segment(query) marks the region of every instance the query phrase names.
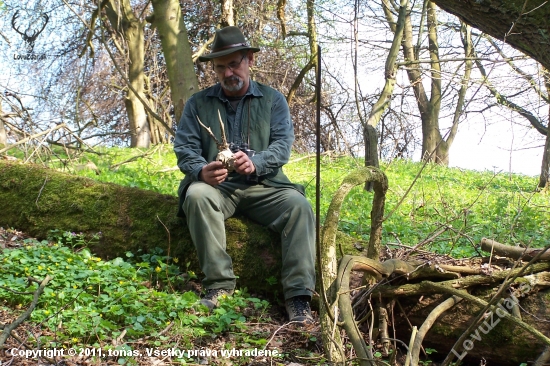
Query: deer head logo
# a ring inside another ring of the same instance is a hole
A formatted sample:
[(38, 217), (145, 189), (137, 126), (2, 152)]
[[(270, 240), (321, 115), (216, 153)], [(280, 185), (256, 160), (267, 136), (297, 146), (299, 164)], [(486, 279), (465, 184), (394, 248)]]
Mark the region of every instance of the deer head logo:
[(13, 16), (11, 23), (14, 30), (22, 36), (23, 40), (26, 44), (26, 48), (28, 53), (32, 53), (34, 48), (34, 44), (39, 34), (43, 31), (47, 24), (49, 19), (48, 15), (44, 13), (41, 13), (25, 19), (21, 19), (19, 10), (17, 10)]

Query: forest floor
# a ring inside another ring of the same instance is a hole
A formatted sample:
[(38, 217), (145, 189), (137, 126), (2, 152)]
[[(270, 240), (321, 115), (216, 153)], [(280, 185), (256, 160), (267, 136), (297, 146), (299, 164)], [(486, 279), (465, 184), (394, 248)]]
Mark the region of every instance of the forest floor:
[[(183, 336), (169, 329), (164, 335), (162, 343), (158, 344), (158, 338), (153, 338), (129, 341), (134, 352), (139, 352), (141, 357), (133, 357), (130, 362), (126, 357), (127, 365), (167, 365), (180, 364), (175, 356), (169, 352), (173, 350), (203, 352), (194, 357), (194, 363), (185, 363), (189, 365), (282, 365), (298, 366), (305, 364), (323, 364), (321, 337), (317, 311), (313, 312), (316, 323), (306, 328), (287, 323), (284, 305), (271, 303), (267, 315), (262, 318), (268, 320), (256, 323), (246, 323), (246, 334), (262, 334), (269, 343), (265, 345), (256, 345), (242, 341), (244, 335), (227, 332), (218, 335), (193, 339), (193, 350), (183, 346), (179, 349), (173, 345), (190, 344), (184, 339), (179, 339)], [(35, 338), (45, 335), (53, 336), (55, 333), (43, 326), (27, 320), (17, 327), (4, 345), (4, 352), (0, 349), (0, 365), (28, 366), (26, 365), (61, 365), (65, 366), (112, 365), (124, 364), (121, 357), (110, 356), (99, 358), (92, 354), (68, 356), (68, 348), (64, 349), (63, 356), (50, 355), (41, 357), (31, 354), (27, 358), (23, 352), (41, 349), (35, 345), (30, 347), (25, 340), (30, 334)], [(24, 241), (30, 237), (22, 232), (13, 229), (7, 230), (0, 227), (0, 251), (13, 249), (28, 244)], [(25, 305), (14, 309), (0, 302), (0, 326), (10, 324), (27, 309)], [(230, 350), (234, 349), (231, 357), (222, 356), (220, 351), (214, 356), (205, 354), (208, 350)], [(266, 357), (258, 353), (264, 349), (270, 351), (276, 350), (280, 357)], [(251, 314), (255, 309), (242, 309), (243, 314)], [(189, 288), (200, 292), (199, 283)], [(148, 355), (157, 351), (166, 353)], [(111, 340), (112, 345), (116, 345), (117, 340)], [(92, 353), (93, 348), (88, 348), (88, 353)], [(76, 347), (88, 347), (92, 346), (81, 345)], [(103, 350), (103, 356), (108, 351)], [(118, 345), (125, 343), (119, 341)]]

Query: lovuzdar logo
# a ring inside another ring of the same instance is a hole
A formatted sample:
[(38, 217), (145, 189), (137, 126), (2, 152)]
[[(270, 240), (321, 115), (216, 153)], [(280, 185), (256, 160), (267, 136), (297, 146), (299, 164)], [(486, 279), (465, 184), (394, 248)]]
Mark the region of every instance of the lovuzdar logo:
[(46, 13), (32, 14), (26, 14), (22, 15), (18, 9), (13, 15), (11, 23), (14, 30), (21, 35), (23, 40), (26, 44), (26, 48), (27, 54), (32, 54), (34, 49), (34, 45), (37, 38), (47, 25), (49, 18)]

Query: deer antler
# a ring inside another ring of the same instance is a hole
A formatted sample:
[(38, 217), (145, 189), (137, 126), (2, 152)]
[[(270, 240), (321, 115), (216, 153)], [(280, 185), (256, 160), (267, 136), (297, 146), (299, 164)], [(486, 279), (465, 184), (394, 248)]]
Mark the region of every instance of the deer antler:
[(198, 116), (196, 116), (197, 120), (201, 126), (201, 127), (205, 129), (215, 142), (219, 152), (216, 157), (216, 161), (221, 161), (224, 165), (230, 172), (234, 170), (234, 161), (233, 152), (229, 148), (225, 134), (224, 124), (221, 117), (220, 111), (218, 109), (218, 114), (219, 118), (221, 133), (221, 142), (216, 138), (210, 127), (205, 126), (201, 121)]
[(222, 141), (224, 148), (228, 148), (229, 146), (227, 142), (226, 135), (225, 137), (224, 123), (222, 120), (220, 112), (220, 111), (218, 108), (218, 113), (220, 125)]
[(214, 140), (219, 150), (221, 151), (229, 148), (225, 134), (224, 124), (221, 117), (220, 111), (218, 109), (218, 114), (219, 118), (221, 134), (221, 142), (216, 138), (210, 127), (205, 126), (201, 121), (197, 115), (196, 117), (199, 123), (209, 134)]

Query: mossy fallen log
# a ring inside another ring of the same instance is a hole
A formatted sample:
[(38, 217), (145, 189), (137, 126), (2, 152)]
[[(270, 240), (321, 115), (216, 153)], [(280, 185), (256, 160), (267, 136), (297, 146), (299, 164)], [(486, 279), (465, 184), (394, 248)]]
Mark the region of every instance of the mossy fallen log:
[[(40, 239), (46, 238), (52, 229), (80, 233), (90, 238), (95, 234), (101, 233), (99, 242), (91, 243), (90, 248), (96, 254), (107, 259), (119, 256), (124, 258), (127, 251), (135, 254), (139, 251), (147, 252), (154, 248), (162, 248), (173, 257), (177, 257), (184, 266), (189, 262), (189, 269), (200, 274), (196, 253), (184, 221), (176, 216), (178, 205), (177, 197), (140, 189), (99, 182), (86, 178), (74, 176), (40, 166), (0, 160), (0, 225), (6, 228), (13, 227)], [(233, 259), (235, 272), (239, 276), (238, 285), (255, 291), (267, 290), (273, 293), (275, 289), (265, 280), (272, 277), (278, 278), (280, 270), (280, 240), (277, 234), (243, 217), (235, 217), (226, 221), (227, 242), (228, 250)]]

